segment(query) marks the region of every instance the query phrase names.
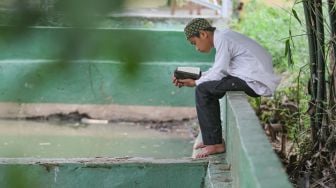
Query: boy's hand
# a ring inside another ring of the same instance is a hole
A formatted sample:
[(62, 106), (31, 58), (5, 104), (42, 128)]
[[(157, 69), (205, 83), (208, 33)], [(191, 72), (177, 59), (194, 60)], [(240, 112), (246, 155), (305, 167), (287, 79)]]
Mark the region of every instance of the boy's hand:
[(176, 79), (174, 76), (173, 78), (173, 83), (176, 84), (174, 85), (179, 87), (179, 88), (183, 86), (192, 87), (194, 87), (196, 85), (195, 80), (191, 79)]

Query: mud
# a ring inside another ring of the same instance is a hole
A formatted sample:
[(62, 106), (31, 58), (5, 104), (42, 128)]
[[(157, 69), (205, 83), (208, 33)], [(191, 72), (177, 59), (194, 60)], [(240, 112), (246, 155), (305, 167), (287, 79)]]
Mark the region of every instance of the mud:
[[(180, 120), (170, 119), (172, 120), (165, 120), (147, 119), (135, 120), (131, 118), (121, 118), (115, 119), (108, 120), (108, 123), (133, 123), (137, 125), (143, 126), (148, 129), (153, 129), (160, 132), (172, 133), (187, 132), (189, 133), (191, 137), (196, 138), (198, 134), (199, 130), (197, 118), (184, 118)], [(77, 111), (67, 113), (58, 113), (52, 114), (45, 116), (33, 116), (21, 118), (4, 118), (2, 119), (15, 120), (21, 120), (39, 122), (46, 122), (50, 124), (61, 126), (68, 126), (77, 128), (80, 127), (87, 127), (88, 125), (87, 123), (83, 123), (83, 118), (90, 119), (92, 118), (86, 113), (81, 113)]]

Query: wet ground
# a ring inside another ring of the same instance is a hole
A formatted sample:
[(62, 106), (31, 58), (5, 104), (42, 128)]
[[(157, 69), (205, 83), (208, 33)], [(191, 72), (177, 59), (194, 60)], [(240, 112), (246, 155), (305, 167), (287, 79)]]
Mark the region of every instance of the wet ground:
[(155, 122), (114, 122), (106, 124), (99, 124), (91, 125), (76, 123), (63, 123), (49, 122), (6, 120), (0, 120), (0, 157), (31, 157), (44, 158), (42, 157), (55, 158), (88, 157), (143, 157), (166, 158), (178, 158), (191, 156), (194, 137), (192, 128), (195, 127), (195, 120), (189, 121), (153, 123)]

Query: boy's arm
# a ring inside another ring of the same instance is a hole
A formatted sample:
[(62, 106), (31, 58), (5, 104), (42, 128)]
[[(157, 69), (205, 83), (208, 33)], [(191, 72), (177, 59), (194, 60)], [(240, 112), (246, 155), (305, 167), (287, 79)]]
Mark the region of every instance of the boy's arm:
[(220, 80), (224, 77), (228, 75), (228, 72), (227, 72), (229, 64), (231, 60), (231, 55), (229, 51), (229, 41), (224, 41), (224, 39), (219, 40), (221, 41), (215, 41), (215, 46), (216, 50), (215, 61), (213, 65), (209, 70), (204, 73), (202, 71), (202, 75), (198, 81), (197, 79), (195, 84), (197, 85), (199, 84), (207, 81)]

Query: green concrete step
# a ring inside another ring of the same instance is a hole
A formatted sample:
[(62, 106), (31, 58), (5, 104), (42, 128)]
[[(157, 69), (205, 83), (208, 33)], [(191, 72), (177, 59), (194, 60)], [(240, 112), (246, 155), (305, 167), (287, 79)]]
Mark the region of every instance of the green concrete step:
[(161, 159), (161, 160), (150, 158), (84, 158), (62, 159), (47, 159), (25, 158), (7, 159), (9, 158), (0, 158), (0, 187), (32, 187), (37, 188), (48, 187), (52, 188), (61, 187), (71, 187), (90, 188), (94, 187), (105, 188), (129, 188), (133, 187), (142, 188), (156, 187), (165, 188), (196, 188), (203, 187), (208, 162), (204, 160), (180, 159)]
[[(232, 186), (232, 179), (230, 169), (231, 171), (231, 166), (227, 162), (225, 153), (220, 154), (212, 155), (211, 155), (205, 159), (209, 161), (204, 187), (207, 188), (231, 188)], [(201, 142), (202, 138), (201, 134), (200, 132), (195, 140), (194, 146)], [(201, 150), (202, 149), (195, 150), (197, 149), (193, 149), (193, 152), (192, 157), (194, 158)]]
[(205, 70), (210, 66), (214, 56), (214, 51), (209, 54), (198, 53), (195, 49), (185, 38), (183, 31), (172, 31), (143, 29), (70, 28), (60, 27), (33, 27), (20, 30), (19, 34), (15, 33), (17, 28), (0, 26), (0, 80), (0, 102), (33, 103), (99, 104), (146, 105), (177, 106), (194, 106), (193, 91), (189, 88), (178, 89), (170, 82), (174, 69), (178, 66), (198, 66)]

